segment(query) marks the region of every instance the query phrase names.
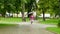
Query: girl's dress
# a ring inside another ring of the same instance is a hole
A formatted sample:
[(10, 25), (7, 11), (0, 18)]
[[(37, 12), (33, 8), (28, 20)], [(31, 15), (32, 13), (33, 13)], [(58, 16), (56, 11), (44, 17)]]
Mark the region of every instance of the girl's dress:
[(31, 24), (32, 24), (34, 20), (34, 16), (32, 14), (30, 17)]

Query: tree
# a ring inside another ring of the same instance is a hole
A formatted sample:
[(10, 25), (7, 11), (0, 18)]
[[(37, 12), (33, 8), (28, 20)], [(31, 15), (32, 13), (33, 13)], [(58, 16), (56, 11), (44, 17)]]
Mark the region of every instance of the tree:
[(16, 10), (17, 16), (18, 17), (19, 12), (21, 4), (21, 0), (15, 0), (15, 5), (14, 5)]
[(59, 16), (59, 0), (49, 0), (49, 9), (53, 10), (49, 12), (53, 13), (55, 16), (55, 18), (58, 14)]
[(11, 5), (11, 0), (4, 0), (4, 9), (5, 13), (8, 12), (9, 14), (9, 18), (10, 16), (11, 11), (12, 13), (12, 5), (11, 7), (12, 3)]
[(0, 13), (3, 17), (5, 15), (4, 8), (4, 0), (0, 0)]
[(37, 3), (36, 5), (36, 0), (27, 0), (26, 7), (24, 8), (26, 8), (28, 12), (28, 16), (29, 18), (29, 13), (36, 9)]
[(45, 22), (45, 13), (49, 7), (48, 4), (49, 1), (47, 0), (39, 0), (39, 9), (42, 10), (43, 15), (43, 19)]
[(21, 9), (22, 17), (22, 21), (26, 21), (24, 13), (25, 11), (25, 6), (26, 0), (21, 0)]

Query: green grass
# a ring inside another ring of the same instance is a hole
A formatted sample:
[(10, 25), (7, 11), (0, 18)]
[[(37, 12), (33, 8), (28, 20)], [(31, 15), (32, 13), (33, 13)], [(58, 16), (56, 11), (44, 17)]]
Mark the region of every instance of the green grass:
[[(5, 24), (16, 23), (22, 22), (22, 18), (5, 18), (1, 17), (0, 20), (0, 24)], [(26, 17), (26, 21), (29, 21), (28, 17), (27, 19)]]
[(17, 22), (21, 22), (22, 21), (21, 18), (0, 18), (0, 23), (10, 23)]
[(40, 23), (45, 24), (57, 24), (59, 19), (46, 19), (46, 21), (44, 21), (41, 19), (39, 19)]
[(7, 26), (15, 26), (19, 24), (0, 24), (0, 27)]
[[(14, 23), (21, 23), (22, 22), (22, 18), (8, 18), (0, 17), (0, 27), (9, 26), (15, 26), (18, 25)], [(27, 23), (29, 20), (29, 18), (26, 18)]]
[(60, 34), (60, 28), (54, 27), (52, 28), (47, 28), (48, 31), (54, 32), (58, 34)]
[[(0, 17), (0, 25), (1, 23), (4, 24), (15, 23), (17, 23), (22, 22), (22, 18), (6, 18)], [(46, 24), (57, 24), (59, 19), (46, 19), (46, 21), (44, 21), (40, 18), (37, 19), (41, 22), (39, 23)], [(26, 18), (27, 23), (29, 20), (29, 18)]]

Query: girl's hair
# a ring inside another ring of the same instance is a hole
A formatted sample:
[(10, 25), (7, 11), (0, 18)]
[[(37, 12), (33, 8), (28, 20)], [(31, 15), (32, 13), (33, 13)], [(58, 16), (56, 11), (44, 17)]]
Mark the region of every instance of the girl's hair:
[(29, 17), (34, 14), (32, 13), (28, 15), (30, 16)]
[(33, 15), (33, 13), (30, 14)]

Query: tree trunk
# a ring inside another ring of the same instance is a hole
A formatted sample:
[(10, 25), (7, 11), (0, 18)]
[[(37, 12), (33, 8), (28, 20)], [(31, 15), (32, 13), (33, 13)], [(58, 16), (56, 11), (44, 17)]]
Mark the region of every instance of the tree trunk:
[(55, 19), (57, 15), (58, 14), (55, 14)]
[(12, 19), (13, 17), (13, 12), (12, 14)]
[(10, 15), (10, 12), (8, 17), (12, 17)]
[(7, 13), (3, 12), (2, 15), (2, 17), (5, 17), (5, 14)]
[(43, 14), (43, 21), (45, 21), (45, 13), (44, 9), (42, 10)]
[(2, 17), (5, 17), (5, 14), (2, 14)]
[(24, 12), (22, 10), (22, 21), (25, 22), (26, 20), (24, 16)]
[(18, 19), (18, 7), (16, 7), (16, 11), (17, 17)]
[[(29, 3), (28, 8), (28, 13), (29, 13), (32, 12), (32, 3)], [(28, 18), (30, 15), (28, 14)]]
[(17, 19), (18, 17), (18, 9), (17, 11)]
[(22, 21), (25, 22), (26, 22), (25, 16), (24, 15), (25, 9), (25, 5), (26, 4), (22, 3)]
[(60, 19), (60, 15), (59, 13), (59, 17)]
[(28, 19), (30, 15), (29, 14), (31, 11), (31, 9), (28, 9)]

